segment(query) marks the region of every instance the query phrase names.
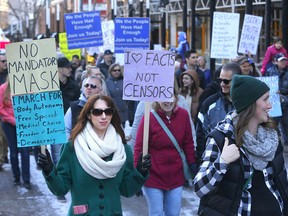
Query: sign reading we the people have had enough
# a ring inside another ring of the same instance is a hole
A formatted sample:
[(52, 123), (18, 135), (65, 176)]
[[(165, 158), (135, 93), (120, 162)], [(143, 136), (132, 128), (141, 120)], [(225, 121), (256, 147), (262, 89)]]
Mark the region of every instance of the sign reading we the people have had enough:
[(258, 45), (259, 39), (262, 23), (263, 18), (259, 16), (249, 15), (250, 14), (245, 14), (244, 23), (243, 23), (241, 35), (240, 39), (238, 52), (241, 53), (249, 53), (255, 55), (257, 52)]
[(101, 25), (100, 12), (98, 11), (92, 11), (90, 12), (73, 13), (65, 14), (64, 17), (65, 21), (65, 25), (68, 43), (68, 48), (71, 49), (90, 47), (97, 46), (102, 46), (103, 44), (102, 30)]
[(66, 143), (66, 138), (64, 120), (64, 113), (63, 108), (62, 95), (61, 91), (56, 91), (52, 92), (45, 92), (32, 94), (18, 95), (12, 97), (13, 106), (16, 123), (17, 139), (17, 147), (24, 147), (46, 145), (59, 144)]
[(149, 49), (150, 43), (150, 18), (116, 18), (115, 21), (115, 41), (114, 39), (115, 47), (115, 53), (124, 53), (125, 48), (126, 49)]
[(237, 13), (215, 12), (214, 11), (213, 20), (212, 38), (211, 47), (211, 52), (210, 56), (213, 58), (222, 58), (226, 59), (235, 58), (237, 55), (238, 40), (239, 24), (240, 15)]
[(123, 100), (162, 101), (164, 102), (173, 100), (174, 80), (174, 70), (175, 56), (172, 52), (166, 51), (140, 50), (125, 50), (124, 56), (125, 60), (124, 69), (123, 96)]
[(45, 39), (41, 40), (15, 43), (8, 44), (6, 47), (6, 53), (8, 64), (7, 66), (8, 68), (10, 85), (11, 89), (11, 95), (15, 95), (48, 91), (59, 90), (59, 81), (57, 67), (56, 49), (55, 38)]

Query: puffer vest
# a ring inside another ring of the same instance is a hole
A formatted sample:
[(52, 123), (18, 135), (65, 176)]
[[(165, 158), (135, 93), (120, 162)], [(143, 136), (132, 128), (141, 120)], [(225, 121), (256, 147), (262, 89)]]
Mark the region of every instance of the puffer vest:
[[(236, 216), (239, 208), (243, 188), (245, 183), (244, 174), (244, 170), (242, 160), (240, 155), (240, 158), (234, 162), (229, 165), (229, 168), (225, 174), (225, 175), (220, 183), (214, 191), (206, 195), (201, 198), (198, 213), (201, 216)], [(284, 202), (284, 210), (283, 215), (288, 215), (288, 186), (286, 169), (284, 167), (283, 147), (281, 143), (279, 143), (278, 148), (272, 161), (272, 166), (274, 174), (274, 182)], [(222, 151), (224, 143), (225, 134), (215, 129), (209, 136), (214, 138), (220, 149)], [(231, 138), (229, 142), (231, 144)]]

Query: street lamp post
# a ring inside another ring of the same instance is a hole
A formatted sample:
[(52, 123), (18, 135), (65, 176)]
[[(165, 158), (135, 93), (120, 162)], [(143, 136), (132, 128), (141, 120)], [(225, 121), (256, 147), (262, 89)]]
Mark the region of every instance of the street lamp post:
[(50, 13), (49, 0), (46, 0), (46, 8), (45, 6), (46, 10), (46, 38), (50, 38)]

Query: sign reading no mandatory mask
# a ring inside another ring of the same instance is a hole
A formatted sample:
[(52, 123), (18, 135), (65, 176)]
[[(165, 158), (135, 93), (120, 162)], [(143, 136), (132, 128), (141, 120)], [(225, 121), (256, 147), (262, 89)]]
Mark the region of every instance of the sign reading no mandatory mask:
[(148, 101), (160, 101), (164, 102), (173, 101), (174, 79), (174, 72), (175, 54), (168, 51), (139, 50), (138, 50), (125, 50), (124, 78), (123, 89), (123, 100)]
[(13, 43), (6, 47), (6, 52), (8, 64), (9, 78), (14, 114), (16, 122), (17, 142), (17, 147), (24, 147), (65, 143), (66, 141), (62, 95), (59, 89), (59, 81), (57, 68), (56, 49), (55, 38), (27, 42)]

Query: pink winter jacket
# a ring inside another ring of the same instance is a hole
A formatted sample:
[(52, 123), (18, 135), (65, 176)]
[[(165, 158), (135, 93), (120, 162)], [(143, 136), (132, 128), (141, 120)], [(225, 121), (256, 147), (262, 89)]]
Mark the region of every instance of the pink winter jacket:
[(262, 75), (264, 75), (266, 71), (266, 67), (268, 63), (272, 61), (275, 55), (279, 53), (283, 53), (286, 57), (288, 57), (287, 50), (283, 47), (280, 49), (276, 49), (275, 45), (272, 45), (268, 47), (265, 54), (262, 64), (261, 71)]
[(4, 93), (7, 87), (8, 83), (8, 81), (0, 86), (0, 117), (1, 117), (3, 122), (6, 122), (11, 124), (12, 125), (16, 125), (14, 114), (12, 103), (12, 100), (7, 101), (9, 102), (4, 103)]

